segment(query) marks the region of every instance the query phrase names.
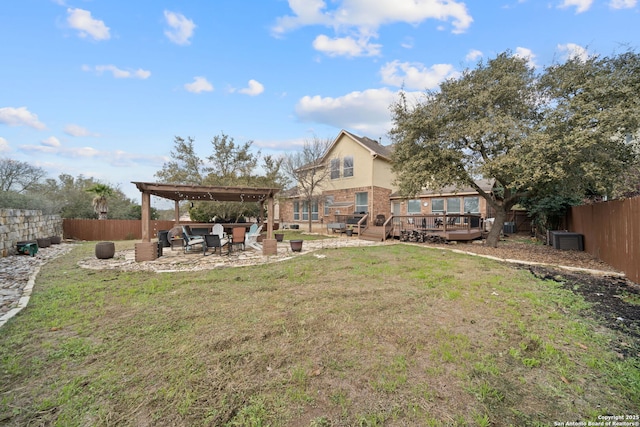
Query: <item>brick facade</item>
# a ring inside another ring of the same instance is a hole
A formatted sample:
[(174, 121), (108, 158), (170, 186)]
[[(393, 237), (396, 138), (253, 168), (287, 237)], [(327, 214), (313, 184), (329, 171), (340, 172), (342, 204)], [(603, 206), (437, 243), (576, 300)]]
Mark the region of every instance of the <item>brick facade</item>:
[[(374, 218), (379, 214), (385, 215), (386, 219), (391, 215), (390, 200), (391, 190), (386, 188), (368, 186), (364, 187), (325, 191), (319, 198), (318, 205), (318, 220), (313, 222), (327, 223), (336, 221), (336, 215), (354, 214), (355, 208), (355, 198), (356, 193), (364, 192), (368, 193), (368, 211), (370, 218)], [(282, 224), (299, 223), (306, 223), (306, 220), (294, 220), (294, 201), (299, 200), (294, 198), (279, 200), (280, 212), (280, 220)], [(333, 204), (343, 207), (335, 207), (328, 209), (328, 214), (325, 216), (325, 201), (328, 196), (334, 196)], [(347, 203), (352, 204), (348, 206), (343, 206)]]

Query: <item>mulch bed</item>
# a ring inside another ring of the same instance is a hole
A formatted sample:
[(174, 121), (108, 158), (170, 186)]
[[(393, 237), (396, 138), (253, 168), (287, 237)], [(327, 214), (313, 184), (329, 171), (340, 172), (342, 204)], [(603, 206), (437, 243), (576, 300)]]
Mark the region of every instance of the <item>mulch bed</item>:
[[(640, 357), (640, 304), (640, 286), (624, 278), (612, 276), (599, 276), (582, 273), (573, 273), (536, 266), (527, 266), (528, 270), (536, 277), (547, 280), (552, 280), (562, 283), (562, 287), (580, 295), (593, 306), (583, 312), (584, 316), (593, 318), (608, 328), (621, 332), (629, 339), (612, 342), (615, 351), (622, 357)], [(636, 303), (628, 303), (631, 298)]]

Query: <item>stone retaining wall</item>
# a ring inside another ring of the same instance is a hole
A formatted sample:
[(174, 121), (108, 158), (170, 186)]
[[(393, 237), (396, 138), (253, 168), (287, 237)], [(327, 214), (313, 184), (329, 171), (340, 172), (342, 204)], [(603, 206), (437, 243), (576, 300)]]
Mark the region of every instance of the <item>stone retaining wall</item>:
[(38, 238), (43, 238), (55, 236), (62, 237), (63, 233), (62, 218), (58, 215), (43, 215), (41, 211), (37, 210), (7, 209), (0, 209), (0, 255), (4, 256), (16, 253), (16, 242), (21, 241), (34, 240)]

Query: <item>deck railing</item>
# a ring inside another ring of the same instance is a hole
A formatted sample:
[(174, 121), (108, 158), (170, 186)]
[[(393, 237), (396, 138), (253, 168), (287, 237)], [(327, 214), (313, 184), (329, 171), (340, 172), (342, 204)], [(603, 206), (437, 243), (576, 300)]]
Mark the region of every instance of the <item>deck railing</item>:
[(398, 235), (403, 231), (439, 232), (443, 232), (457, 230), (473, 230), (477, 229), (481, 230), (483, 226), (483, 220), (479, 215), (469, 214), (425, 214), (421, 215), (394, 215), (391, 219), (394, 234)]

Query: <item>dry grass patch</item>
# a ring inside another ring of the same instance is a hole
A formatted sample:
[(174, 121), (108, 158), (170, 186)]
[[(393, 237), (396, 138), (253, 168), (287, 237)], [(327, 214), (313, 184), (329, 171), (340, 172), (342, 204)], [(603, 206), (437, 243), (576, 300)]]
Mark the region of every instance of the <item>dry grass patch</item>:
[(10, 425), (223, 425), (230, 426), (517, 425), (542, 425), (556, 421), (592, 419), (601, 413), (629, 413), (640, 404), (637, 390), (638, 377), (623, 378), (637, 365), (637, 359), (619, 361), (606, 345), (611, 332), (579, 316), (586, 303), (556, 283), (537, 280), (527, 273), (486, 260), (411, 246), (392, 246), (327, 250), (282, 263), (244, 268), (165, 274), (80, 270), (75, 263), (90, 250), (87, 246), (42, 269), (30, 307), (2, 330), (1, 421)]

